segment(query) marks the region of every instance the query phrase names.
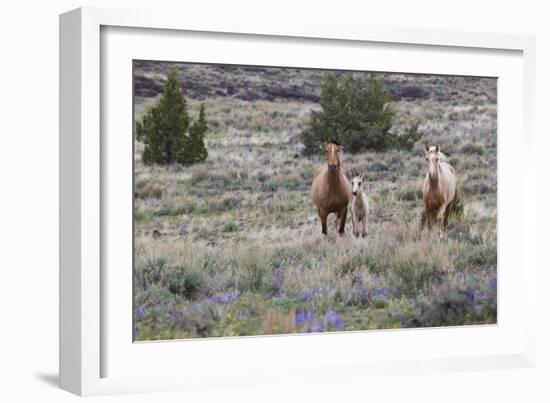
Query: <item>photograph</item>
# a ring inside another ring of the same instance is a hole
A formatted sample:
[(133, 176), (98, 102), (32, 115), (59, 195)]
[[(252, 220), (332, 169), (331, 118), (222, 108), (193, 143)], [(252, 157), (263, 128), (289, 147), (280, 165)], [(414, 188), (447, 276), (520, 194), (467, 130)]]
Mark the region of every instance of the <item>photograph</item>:
[(497, 324), (497, 78), (392, 72), (318, 69), (278, 66), (229, 65), (133, 59), (133, 329), (133, 342), (199, 338), (255, 336)]

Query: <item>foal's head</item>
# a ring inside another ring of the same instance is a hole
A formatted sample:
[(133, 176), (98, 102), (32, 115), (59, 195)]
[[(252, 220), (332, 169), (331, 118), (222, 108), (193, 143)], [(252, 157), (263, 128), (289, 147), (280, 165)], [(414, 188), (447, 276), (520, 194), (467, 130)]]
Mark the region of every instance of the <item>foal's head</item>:
[(362, 191), (363, 178), (363, 174), (359, 174), (361, 175), (356, 175), (352, 177), (351, 181), (352, 189), (352, 193), (354, 197)]
[(437, 168), (439, 164), (440, 156), (440, 145), (432, 146), (427, 145), (429, 144), (425, 144), (426, 160), (428, 164), (428, 174), (431, 179), (436, 178), (437, 174)]
[(339, 143), (335, 140), (331, 139), (327, 139), (325, 143), (324, 147), (326, 154), (326, 158), (329, 169), (329, 171), (333, 173), (336, 172), (340, 165), (339, 154), (342, 148)]

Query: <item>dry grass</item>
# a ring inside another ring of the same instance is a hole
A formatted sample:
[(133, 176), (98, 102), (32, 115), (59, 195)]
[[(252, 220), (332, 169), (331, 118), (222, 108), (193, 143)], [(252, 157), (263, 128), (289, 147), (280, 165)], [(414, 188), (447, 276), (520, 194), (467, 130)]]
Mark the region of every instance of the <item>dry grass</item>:
[[(205, 163), (189, 167), (146, 167), (141, 164), (142, 145), (136, 145), (135, 252), (135, 280), (136, 336), (139, 340), (318, 331), (324, 331), (482, 323), (496, 322), (496, 104), (483, 94), (492, 92), (493, 81), (478, 83), (458, 81), (452, 85), (429, 87), (439, 92), (430, 99), (397, 102), (394, 106), (398, 117), (396, 125), (407, 125), (420, 117), (427, 142), (440, 144), (457, 171), (462, 190), (463, 215), (452, 219), (446, 237), (430, 238), (420, 225), (422, 212), (421, 187), (426, 167), (421, 147), (411, 153), (397, 151), (344, 155), (342, 164), (348, 170), (365, 171), (370, 208), (369, 239), (352, 238), (350, 222), (345, 237), (339, 238), (331, 225), (325, 240), (309, 192), (313, 171), (322, 161), (321, 157), (304, 158), (297, 137), (310, 111), (319, 107), (314, 103), (282, 101), (246, 101), (223, 97), (203, 98), (212, 126), (207, 138), (209, 157)], [(142, 98), (136, 111), (138, 117), (156, 101)], [(191, 112), (196, 113), (199, 100), (190, 100)]]

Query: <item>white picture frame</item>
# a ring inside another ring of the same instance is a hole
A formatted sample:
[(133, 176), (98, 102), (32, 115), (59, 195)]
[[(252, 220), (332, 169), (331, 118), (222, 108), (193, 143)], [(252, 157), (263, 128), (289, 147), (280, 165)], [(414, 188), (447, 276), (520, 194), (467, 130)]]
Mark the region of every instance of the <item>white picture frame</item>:
[[(114, 309), (113, 292), (124, 278), (114, 278), (104, 271), (107, 263), (104, 229), (114, 217), (102, 213), (110, 170), (105, 147), (125, 147), (125, 143), (115, 144), (101, 135), (111, 130), (106, 116), (113, 113), (109, 108), (132, 106), (109, 103), (106, 111), (104, 94), (110, 91), (104, 77), (105, 57), (113, 57), (113, 72), (120, 64), (115, 57), (133, 58), (131, 44), (116, 39), (116, 32), (133, 36), (141, 29), (143, 48), (151, 47), (154, 41), (167, 41), (161, 48), (166, 49), (187, 32), (198, 38), (216, 33), (214, 40), (251, 39), (257, 44), (292, 42), (306, 47), (317, 41), (333, 48), (372, 45), (382, 49), (393, 46), (399, 52), (411, 47), (432, 57), (433, 70), (417, 65), (425, 73), (439, 72), (430, 50), (448, 52), (453, 58), (467, 51), (480, 57), (486, 55), (513, 54), (509, 75), (516, 77), (511, 86), (519, 97), (514, 104), (499, 100), (499, 153), (515, 149), (525, 159), (535, 149), (534, 114), (535, 88), (535, 40), (529, 36), (374, 27), (315, 21), (281, 25), (276, 21), (252, 21), (236, 18), (219, 20), (177, 15), (160, 11), (81, 8), (60, 15), (60, 386), (78, 395), (90, 395), (225, 386), (241, 386), (275, 382), (291, 383), (300, 380), (344, 379), (383, 373), (392, 375), (426, 372), (527, 367), (535, 363), (535, 321), (527, 312), (535, 312), (536, 264), (535, 237), (536, 211), (528, 207), (535, 197), (527, 191), (517, 197), (522, 207), (518, 216), (503, 227), (519, 229), (515, 235), (501, 234), (507, 206), (500, 189), (500, 184), (510, 180), (513, 172), (503, 178), (507, 162), (499, 156), (499, 324), (477, 329), (455, 328), (389, 331), (383, 332), (353, 332), (347, 334), (272, 336), (232, 339), (180, 341), (142, 344), (137, 347), (117, 325), (127, 323), (127, 317), (121, 318), (115, 312), (125, 310), (124, 302)], [(332, 351), (339, 345), (356, 346), (367, 338), (386, 345), (379, 350), (386, 355), (367, 359), (360, 354), (344, 360), (337, 356), (316, 357), (314, 349), (325, 348)], [(512, 297), (503, 292), (521, 282), (521, 309), (509, 309), (510, 319), (500, 316)], [(253, 60), (269, 65), (274, 53), (255, 51), (244, 60)], [(537, 177), (515, 173), (525, 189), (536, 187)], [(513, 262), (521, 268), (500, 278), (501, 265)], [(276, 361), (284, 350), (303, 352), (298, 358)], [(519, 133), (506, 135), (507, 150), (500, 147), (501, 133), (513, 127)], [(455, 345), (462, 339), (466, 346), (428, 351), (429, 346)], [(208, 369), (215, 362), (243, 361), (232, 367), (221, 365), (215, 370)], [(510, 253), (509, 246), (515, 246), (514, 255), (501, 264), (501, 252)], [(419, 354), (408, 354), (406, 346), (417, 342)], [(169, 360), (177, 351), (189, 358), (185, 361)], [(138, 368), (131, 358), (138, 353), (144, 368)], [(505, 116), (518, 112), (514, 120), (500, 120), (504, 108)], [(113, 40), (101, 36), (115, 26)], [(220, 54), (216, 62), (230, 62), (228, 55)], [(128, 362), (127, 366), (110, 367), (107, 363)], [(157, 371), (149, 371), (155, 362), (160, 364)], [(116, 47), (117, 52), (111, 53), (102, 48)], [(263, 365), (257, 358), (270, 357)], [(485, 72), (482, 64), (474, 71)], [(240, 354), (226, 353), (237, 348)], [(389, 356), (391, 343), (396, 346)], [(159, 52), (157, 58), (170, 54)], [(121, 290), (121, 300), (128, 294)]]

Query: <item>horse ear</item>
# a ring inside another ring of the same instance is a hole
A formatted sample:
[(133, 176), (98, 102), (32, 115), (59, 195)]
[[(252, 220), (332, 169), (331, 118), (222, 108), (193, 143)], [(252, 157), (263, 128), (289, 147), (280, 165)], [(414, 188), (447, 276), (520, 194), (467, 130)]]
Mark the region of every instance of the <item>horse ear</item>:
[(438, 143), (435, 148), (435, 150), (438, 154), (440, 151), (440, 146)]
[(429, 152), (429, 146), (426, 142), (424, 145), (424, 147), (426, 152)]

